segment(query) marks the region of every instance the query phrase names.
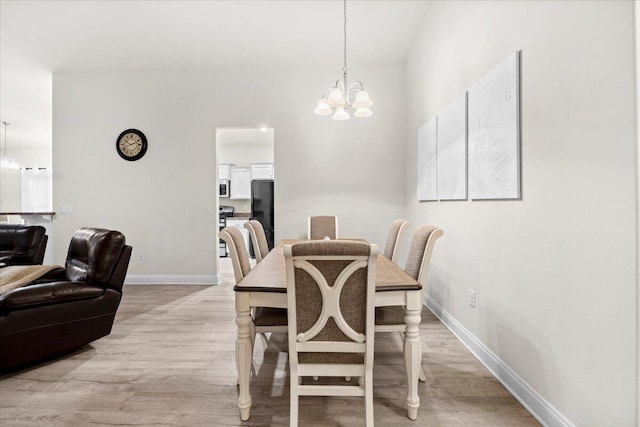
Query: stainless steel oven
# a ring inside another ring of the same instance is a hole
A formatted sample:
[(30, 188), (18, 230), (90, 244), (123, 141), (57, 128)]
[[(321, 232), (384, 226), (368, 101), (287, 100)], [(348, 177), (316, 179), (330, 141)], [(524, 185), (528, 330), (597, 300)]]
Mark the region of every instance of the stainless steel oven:
[[(219, 208), (219, 231), (226, 227), (226, 221), (228, 217), (233, 217), (234, 213), (234, 208), (231, 206), (224, 206), (220, 205)], [(226, 244), (224, 240), (219, 239), (219, 257), (227, 257), (229, 252)]]
[(219, 197), (229, 197), (230, 185), (230, 184), (229, 180), (220, 180), (219, 183)]

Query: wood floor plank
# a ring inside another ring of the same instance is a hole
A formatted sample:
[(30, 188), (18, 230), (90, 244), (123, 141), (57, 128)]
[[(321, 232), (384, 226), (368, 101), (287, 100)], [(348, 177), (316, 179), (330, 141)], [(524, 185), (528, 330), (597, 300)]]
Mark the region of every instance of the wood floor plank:
[[(257, 337), (254, 355), (255, 374), (251, 379), (253, 406), (250, 420), (241, 423), (237, 406), (233, 277), (230, 267), (223, 263), (223, 284), (218, 286), (189, 286), (153, 285), (125, 286), (123, 299), (111, 334), (67, 356), (0, 378), (0, 426), (84, 426), (88, 425), (167, 426), (284, 426), (289, 424), (289, 381), (287, 355), (274, 344)], [(425, 307), (420, 328), (423, 344), (423, 365), (428, 381), (419, 385), (421, 404), (416, 422), (408, 419), (405, 405), (406, 385), (404, 362), (399, 333), (377, 334), (374, 375), (374, 409), (377, 426), (539, 426), (537, 422), (434, 316)], [(364, 426), (364, 401), (360, 398), (318, 397), (301, 397), (300, 402), (300, 426)]]

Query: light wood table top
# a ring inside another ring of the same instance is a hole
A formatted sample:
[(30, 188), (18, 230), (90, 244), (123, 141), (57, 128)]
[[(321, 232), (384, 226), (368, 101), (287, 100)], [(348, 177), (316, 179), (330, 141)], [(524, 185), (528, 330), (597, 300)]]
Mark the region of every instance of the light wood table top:
[[(281, 240), (266, 257), (252, 269), (250, 273), (234, 286), (234, 290), (238, 292), (268, 292), (287, 293), (284, 251), (284, 245), (307, 241), (303, 239)], [(377, 258), (376, 275), (376, 292), (411, 290), (422, 290), (421, 284), (409, 276), (397, 265), (379, 253)], [(352, 240), (363, 241), (362, 239), (340, 239), (344, 240)]]

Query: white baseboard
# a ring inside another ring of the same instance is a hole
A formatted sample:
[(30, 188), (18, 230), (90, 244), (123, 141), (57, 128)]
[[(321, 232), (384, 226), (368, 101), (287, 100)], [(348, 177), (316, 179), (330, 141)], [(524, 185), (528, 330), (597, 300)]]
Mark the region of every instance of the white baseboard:
[(137, 285), (161, 284), (182, 285), (214, 285), (218, 284), (218, 275), (127, 275), (124, 284)]
[(542, 425), (552, 427), (574, 427), (576, 426), (533, 389), (483, 343), (474, 336), (436, 302), (426, 295), (425, 300), (426, 305), (440, 320), (505, 387)]

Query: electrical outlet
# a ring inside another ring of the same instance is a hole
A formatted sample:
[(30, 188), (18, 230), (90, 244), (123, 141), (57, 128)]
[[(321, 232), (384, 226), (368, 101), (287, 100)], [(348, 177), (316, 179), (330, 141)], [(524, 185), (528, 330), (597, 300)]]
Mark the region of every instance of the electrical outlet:
[(469, 305), (474, 308), (475, 308), (476, 304), (476, 293), (474, 290), (470, 290), (469, 297)]
[(140, 252), (138, 255), (138, 259), (142, 262), (143, 260), (144, 262), (145, 256), (144, 252)]

